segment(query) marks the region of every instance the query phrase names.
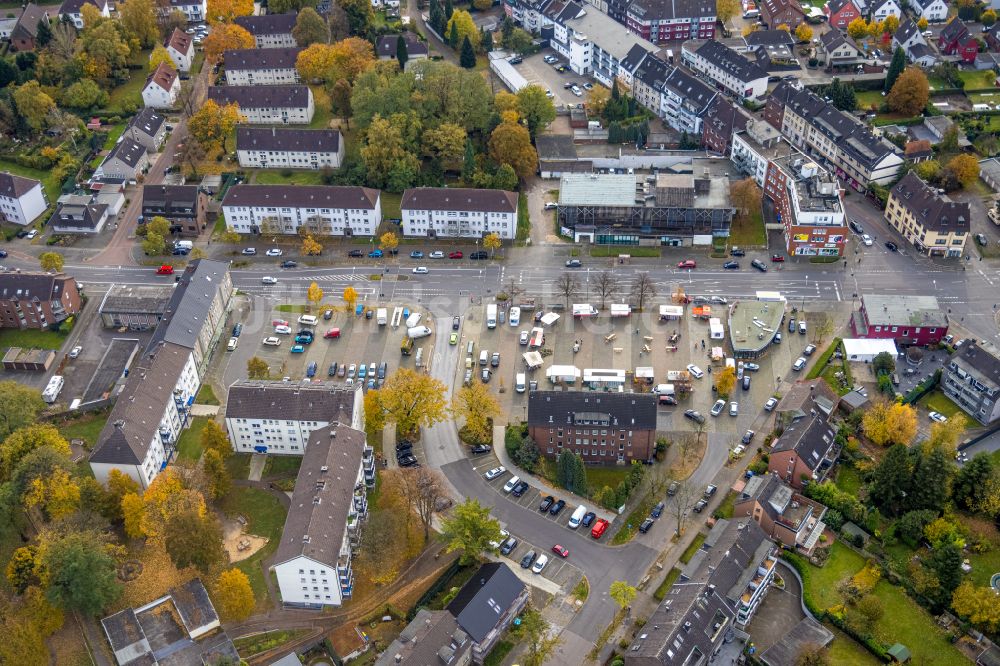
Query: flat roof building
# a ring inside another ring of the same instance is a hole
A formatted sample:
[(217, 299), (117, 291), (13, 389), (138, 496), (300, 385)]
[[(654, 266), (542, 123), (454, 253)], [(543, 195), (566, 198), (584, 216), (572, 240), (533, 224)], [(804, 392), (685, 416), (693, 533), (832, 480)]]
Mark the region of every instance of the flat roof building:
[(731, 343), (733, 347), (734, 357), (742, 359), (758, 358), (764, 355), (773, 341), (775, 333), (779, 333), (784, 310), (784, 301), (738, 300), (729, 307), (728, 323)]

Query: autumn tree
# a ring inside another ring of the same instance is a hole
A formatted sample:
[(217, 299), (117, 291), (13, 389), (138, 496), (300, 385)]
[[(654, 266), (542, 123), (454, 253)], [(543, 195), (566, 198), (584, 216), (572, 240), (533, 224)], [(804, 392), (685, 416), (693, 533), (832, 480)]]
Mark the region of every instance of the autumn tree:
[(884, 400), (876, 400), (865, 413), (862, 420), (862, 426), (865, 436), (874, 443), (881, 446), (886, 446), (896, 444), (909, 444), (916, 434), (917, 426), (917, 419), (915, 410), (909, 405), (888, 402)]
[(223, 537), (222, 526), (213, 514), (201, 515), (196, 511), (186, 510), (170, 516), (164, 531), (165, 548), (173, 564), (180, 569), (193, 566), (203, 573), (207, 573), (214, 565), (224, 560)]
[(297, 14), (295, 27), (291, 31), (297, 45), (304, 48), (316, 43), (329, 44), (331, 36), (329, 27), (324, 19), (311, 7), (306, 7)]
[(232, 480), (227, 468), (226, 468), (223, 456), (216, 450), (206, 450), (203, 456), (203, 470), (208, 483), (208, 489), (209, 493), (213, 499), (217, 500), (225, 496), (229, 491), (232, 484)]
[(493, 421), (502, 414), (502, 410), (496, 398), (484, 383), (474, 382), (467, 386), (463, 386), (456, 392), (452, 405), (452, 410), (454, 415), (463, 419), (465, 423), (463, 430), (469, 441), (475, 443), (489, 443), (492, 439), (492, 429)]
[(166, 239), (161, 235), (154, 232), (148, 232), (141, 244), (144, 253), (149, 256), (157, 256), (165, 254), (166, 248)]
[(462, 551), (460, 560), (463, 564), (468, 565), (478, 560), (482, 553), (492, 551), (491, 542), (499, 542), (501, 538), (499, 522), (490, 515), (489, 508), (481, 505), (477, 498), (469, 498), (455, 506), (450, 515), (441, 520), (441, 535), (446, 544), (447, 552)]
[(50, 252), (43, 252), (39, 257), (40, 268), (44, 271), (48, 271), (61, 272), (64, 265), (64, 259), (62, 255), (56, 252)]
[(637, 591), (635, 587), (631, 585), (626, 581), (614, 581), (610, 586), (609, 591), (609, 595), (619, 606), (623, 610), (627, 609), (636, 597)]
[(213, 600), (221, 616), (228, 620), (238, 622), (247, 619), (255, 609), (255, 597), (248, 578), (245, 573), (235, 567), (221, 573), (214, 587)]
[(466, 37), (470, 40), (470, 43), (473, 48), (478, 48), (480, 41), (480, 32), (469, 12), (464, 10), (455, 10), (447, 24), (445, 34), (450, 36), (454, 30), (457, 35), (457, 41), (453, 48), (461, 45)]
[(344, 288), (342, 294), (342, 298), (352, 311), (354, 309), (358, 298), (358, 293), (352, 286), (348, 286)]
[(812, 39), (813, 35), (813, 29), (803, 21), (796, 29), (794, 35), (799, 42), (806, 43)]
[(110, 520), (122, 521), (122, 498), (126, 495), (132, 493), (138, 495), (139, 491), (138, 483), (133, 479), (127, 475), (116, 469), (112, 469), (109, 474), (107, 484), (107, 488), (105, 499), (107, 506), (105, 510), (105, 514)]
[(529, 85), (520, 89), (517, 93), (517, 110), (520, 116), (526, 123), (531, 137), (535, 137), (539, 131), (545, 129), (556, 117), (555, 108), (552, 101), (541, 87), (537, 85)]
[(927, 449), (939, 447), (949, 454), (954, 455), (957, 446), (967, 426), (967, 421), (962, 414), (956, 414), (942, 422), (933, 422), (930, 427), (929, 438), (922, 444)]
[(208, 420), (200, 432), (199, 442), (203, 451), (214, 450), (224, 458), (228, 457), (233, 452), (225, 429), (216, 420)]
[(225, 151), (226, 141), (235, 128), (236, 124), (245, 120), (240, 111), (238, 104), (230, 103), (223, 106), (218, 105), (214, 100), (208, 99), (188, 120), (188, 130), (192, 138), (208, 151), (212, 151), (221, 148)]
[(910, 66), (905, 69), (887, 95), (886, 100), (889, 109), (908, 117), (920, 115), (927, 105), (929, 98), (929, 84), (925, 73), (918, 67)]
[(975, 183), (979, 176), (980, 171), (978, 162), (976, 157), (972, 155), (963, 153), (952, 158), (946, 165), (946, 169), (952, 172), (963, 187), (967, 187)]
[(61, 519), (73, 513), (80, 507), (80, 488), (65, 469), (57, 469), (43, 477), (33, 479), (25, 494), (25, 505), (29, 507), (37, 507), (44, 515), (48, 521)]
[(249, 379), (268, 379), (270, 376), (270, 370), (267, 362), (259, 357), (253, 356), (247, 362), (247, 375)]
[(537, 168), (538, 158), (536, 150), (532, 145), (529, 131), (521, 125), (514, 122), (503, 122), (493, 130), (488, 143), (490, 157), (500, 164), (509, 164), (520, 179), (526, 179), (532, 176)]
[[(11, 380), (0, 381), (0, 439), (6, 439), (11, 433), (20, 428), (35, 422), (36, 416), (45, 408), (45, 404), (41, 399), (38, 390)], [(8, 446), (5, 440), (0, 449), (0, 473), (9, 474), (14, 467), (7, 468), (3, 463), (4, 457), (2, 453)]]
[(31, 80), (15, 88), (13, 94), (13, 100), (18, 113), (33, 130), (40, 131), (47, 127), (47, 118), (50, 112), (56, 108), (54, 100), (44, 92), (37, 81)]
[(499, 233), (495, 232), (491, 232), (483, 238), (483, 245), (484, 249), (489, 250), (492, 256), (494, 256), (496, 250), (501, 248), (503, 242)]
[(422, 148), (425, 155), (440, 160), (443, 168), (454, 169), (463, 157), (467, 140), (466, 130), (456, 123), (446, 122), (434, 127), (427, 128), (424, 132), (422, 138)]
[(398, 248), (399, 242), (398, 236), (392, 232), (384, 232), (379, 239), (379, 248), (389, 255)]
[(373, 65), (376, 61), (374, 49), (370, 41), (357, 37), (349, 37), (330, 46), (330, 73), (324, 80), (331, 82), (343, 79), (353, 84), (359, 75)]
[(124, 495), (121, 500), (121, 510), (123, 523), (123, 527), (126, 537), (133, 539), (139, 539), (143, 537), (142, 523), (144, 512), (144, 507), (141, 496), (136, 492), (129, 492)]
[(18, 593), (23, 593), (28, 586), (37, 582), (37, 547), (33, 545), (18, 547), (10, 557), (5, 570), (6, 579)]
[(737, 209), (738, 215), (741, 219), (745, 219), (754, 213), (761, 210), (762, 200), (762, 191), (753, 178), (749, 177), (732, 183), (730, 190), (730, 195), (732, 203)]
[(307, 8), (315, 8), (318, 4), (318, 0), (269, 0), (267, 7), (269, 14), (283, 14), (300, 12)]
[(312, 304), (313, 307), (318, 307), (321, 305), (324, 295), (323, 291), (316, 282), (311, 282), (307, 291), (307, 301)]
[(38, 423), (21, 427), (6, 437), (0, 445), (0, 478), (9, 479), (13, 477), (16, 469), (25, 458), (33, 452), (47, 446), (58, 454), (67, 458), (72, 454), (69, 443), (53, 425), (47, 423), (43, 424)]
[[(62, 106), (79, 110), (87, 110), (107, 104), (110, 96), (107, 92), (90, 79), (81, 79), (73, 83), (63, 90), (60, 100)], [(48, 119), (49, 125), (55, 127), (52, 122), (55, 112), (51, 112)]]
[(130, 75), (127, 70), (132, 54), (132, 50), (123, 35), (123, 31), (119, 22), (101, 18), (100, 22), (84, 29), (78, 40), (79, 47), (74, 61), (77, 66), (81, 68), (85, 77), (109, 84), (128, 80)]
[(338, 79), (334, 84), (330, 92), (331, 107), (331, 111), (342, 119), (345, 123), (346, 127), (350, 128), (350, 119), (353, 114), (353, 110), (351, 102), (352, 89), (350, 83), (344, 79)]
[(860, 40), (868, 35), (868, 26), (864, 19), (859, 16), (850, 22), (847, 28), (848, 35), (853, 39)]
[(986, 632), (995, 633), (1000, 630), (1000, 605), (997, 598), (997, 592), (989, 586), (977, 586), (966, 580), (958, 586), (954, 592), (951, 600), (952, 608), (957, 614), (966, 618), (974, 625)]
[(174, 467), (169, 467), (156, 477), (142, 495), (142, 513), (140, 524), (142, 534), (152, 540), (163, 539), (165, 527), (172, 516), (188, 511), (192, 511), (203, 516), (206, 511), (204, 498), (198, 490), (188, 487), (185, 481)]
[[(119, 15), (118, 19), (127, 40), (134, 40), (140, 48), (144, 49), (152, 47), (159, 42), (160, 34), (157, 15), (157, 8), (154, 0), (128, 0), (124, 4), (118, 3), (116, 7)], [(151, 69), (156, 69), (154, 64)]]
[(922, 31), (926, 31), (928, 27), (929, 23), (925, 17), (921, 16), (917, 21), (917, 25), (918, 29)]
[(654, 281), (647, 272), (640, 272), (636, 274), (631, 287), (630, 295), (636, 301), (638, 310), (643, 311), (645, 302), (656, 297), (657, 291)]
[(303, 239), (300, 249), (300, 254), (304, 256), (313, 256), (322, 254), (323, 246), (310, 234), (306, 234)]
[(885, 34), (891, 36), (895, 34), (899, 26), (899, 19), (896, 15), (890, 14), (882, 21), (882, 28)]
[(728, 398), (736, 384), (736, 373), (734, 368), (727, 366), (715, 374), (715, 384), (720, 398)]
[(149, 71), (155, 71), (160, 64), (165, 63), (170, 67), (175, 70), (177, 69), (177, 65), (165, 47), (161, 45), (157, 45), (150, 54), (149, 65)]
[(48, 601), (61, 609), (79, 612), (86, 616), (96, 616), (120, 595), (121, 587), (117, 580), (114, 561), (99, 537), (90, 532), (68, 531), (64, 533), (49, 533), (41, 542), (39, 550), (39, 564), (44, 573), (45, 594)]
[(215, 26), (218, 24), (231, 24), (236, 17), (253, 15), (254, 9), (253, 0), (208, 0), (207, 5), (206, 20), (210, 25)]
[(447, 388), (442, 382), (426, 374), (420, 374), (407, 368), (401, 368), (390, 376), (383, 387), (375, 392), (377, 396), (376, 405), (388, 423), (395, 423), (399, 432), (405, 435), (412, 434), (420, 427), (428, 427), (445, 419), (448, 415)]
[(716, 7), (716, 15), (719, 21), (723, 24), (727, 23), (732, 18), (741, 13), (741, 3), (737, 0), (717, 0)]
[(206, 61), (213, 64), (219, 61), (224, 52), (228, 50), (255, 48), (255, 39), (249, 32), (240, 26), (228, 23), (215, 25), (204, 40), (203, 49)]
[(412, 126), (404, 114), (394, 114), (391, 118), (385, 119), (379, 116), (373, 119), (367, 131), (365, 145), (361, 148), (360, 153), (372, 184), (393, 191), (401, 191), (412, 184), (420, 170), (420, 159), (413, 152), (403, 131)]
[(424, 543), (428, 541), (433, 517), (442, 503), (448, 496), (444, 479), (440, 471), (424, 467), (401, 469), (397, 472), (393, 481), (398, 483), (398, 489), (406, 501), (412, 511), (416, 513), (423, 529)]

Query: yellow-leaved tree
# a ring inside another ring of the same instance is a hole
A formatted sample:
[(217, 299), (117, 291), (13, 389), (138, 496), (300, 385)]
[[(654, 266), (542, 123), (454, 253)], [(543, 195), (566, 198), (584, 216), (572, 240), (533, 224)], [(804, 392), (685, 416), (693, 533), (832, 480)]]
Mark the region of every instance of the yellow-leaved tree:
[(997, 593), (989, 586), (976, 586), (965, 580), (955, 591), (952, 598), (952, 607), (955, 612), (964, 617), (983, 631), (994, 633), (1000, 630), (1000, 602), (998, 602)]
[(252, 14), (254, 10), (254, 5), (253, 0), (208, 0), (207, 6), (206, 19), (209, 24), (214, 26), (218, 24), (230, 24), (236, 17), (243, 16), (248, 16)]
[(322, 254), (323, 247), (311, 234), (307, 234), (304, 238), (299, 252), (304, 256), (313, 256)]
[(57, 520), (73, 513), (79, 508), (80, 500), (80, 488), (65, 469), (57, 468), (43, 478), (37, 478), (32, 481), (25, 497), (25, 504), (30, 507), (37, 507), (41, 510), (48, 520)]
[(381, 235), (379, 239), (379, 248), (388, 255), (397, 249), (399, 244), (399, 240), (396, 234), (392, 232), (386, 232)]
[(502, 239), (498, 232), (492, 232), (483, 238), (483, 247), (491, 252), (491, 256), (496, 253), (494, 252), (502, 247)]
[(240, 111), (238, 104), (230, 103), (223, 106), (218, 105), (214, 100), (208, 99), (201, 108), (188, 118), (188, 130), (192, 138), (208, 151), (212, 151), (221, 148), (225, 150), (227, 140), (237, 123), (245, 120)]
[(718, 394), (722, 398), (728, 398), (734, 388), (736, 381), (736, 373), (733, 368), (727, 366), (715, 374), (715, 382)]
[(21, 461), (30, 453), (43, 446), (52, 447), (61, 456), (70, 457), (71, 451), (69, 443), (52, 424), (33, 424), (19, 428), (9, 435), (0, 445), (0, 478), (8, 479)]
[(356, 304), (358, 297), (358, 293), (352, 286), (348, 286), (344, 288), (342, 294), (342, 298), (347, 304), (352, 311)]
[(149, 66), (149, 71), (154, 71), (161, 63), (165, 63), (172, 68), (176, 70), (177, 66), (173, 59), (170, 55), (166, 48), (161, 45), (157, 45), (152, 51), (150, 55)]
[(868, 26), (864, 19), (859, 16), (849, 23), (847, 29), (848, 35), (854, 39), (860, 39), (868, 35)]
[(216, 25), (205, 39), (203, 43), (205, 58), (209, 63), (216, 63), (226, 50), (243, 49), (253, 48), (255, 44), (255, 39), (249, 32), (240, 26), (233, 24), (226, 23), (224, 24)]
[(376, 392), (378, 399), (374, 407), (383, 415), (387, 423), (395, 423), (400, 433), (404, 435), (412, 435), (420, 427), (428, 427), (445, 419), (448, 415), (447, 388), (442, 382), (428, 375), (419, 373), (407, 368), (401, 368), (390, 376), (383, 388)]
[(143, 508), (140, 524), (142, 534), (149, 539), (155, 540), (163, 538), (165, 528), (171, 517), (184, 512), (193, 512), (200, 516), (204, 516), (206, 511), (204, 497), (198, 490), (188, 487), (183, 479), (174, 467), (169, 467), (156, 477), (142, 495)]
[(876, 400), (865, 413), (862, 422), (862, 426), (865, 436), (874, 443), (881, 446), (890, 446), (894, 444), (901, 444), (908, 445), (916, 435), (917, 427), (917, 419), (916, 412), (912, 406), (883, 400)]
[(309, 286), (307, 292), (307, 299), (313, 307), (318, 307), (322, 302), (324, 295), (323, 291), (316, 282), (312, 282)]
[(464, 428), (460, 432), (468, 442), (478, 444), (491, 442), (494, 419), (502, 414), (502, 409), (496, 398), (486, 385), (480, 382), (473, 382), (469, 385), (461, 387), (456, 393), (452, 405), (452, 411), (455, 416), (461, 418), (465, 423)]
[(813, 36), (813, 30), (809, 25), (803, 22), (795, 29), (795, 37), (800, 42), (809, 42)]
[(255, 607), (255, 598), (247, 576), (240, 569), (232, 568), (221, 573), (214, 587), (214, 602), (223, 618), (234, 621), (243, 621), (251, 615)]

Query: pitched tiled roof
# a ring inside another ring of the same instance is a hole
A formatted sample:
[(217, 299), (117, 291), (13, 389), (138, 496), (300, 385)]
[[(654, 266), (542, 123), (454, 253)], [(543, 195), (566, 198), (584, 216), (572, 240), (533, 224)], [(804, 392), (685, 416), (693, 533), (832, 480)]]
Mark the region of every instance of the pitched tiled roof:
[(301, 421), (333, 422), (338, 421), (352, 423), (354, 404), (360, 385), (353, 387), (331, 384), (295, 384), (279, 381), (239, 380), (229, 388), (225, 414), (226, 418), (275, 419)]
[(107, 215), (107, 205), (94, 203), (81, 206), (77, 205), (60, 205), (52, 217), (51, 224), (57, 227), (65, 226), (74, 227), (86, 227), (94, 230)]
[(19, 17), (15, 26), (15, 30), (19, 28), (33, 37), (37, 36), (37, 29), (38, 23), (42, 20), (49, 20), (45, 11), (35, 4), (28, 4)]
[(104, 160), (105, 163), (114, 157), (133, 168), (137, 166), (141, 159), (145, 156), (146, 152), (145, 148), (130, 138), (126, 137), (121, 140), (112, 150)]
[(208, 92), (208, 98), (222, 105), (235, 102), (243, 109), (258, 108), (308, 108), (311, 93), (307, 85), (274, 85), (272, 86), (210, 86)]
[(428, 55), (428, 48), (426, 43), (422, 41), (412, 32), (405, 32), (400, 35), (396, 34), (381, 35), (378, 39), (375, 49), (377, 57), (384, 57), (395, 58), (397, 50), (397, 42), (399, 37), (402, 36), (406, 45), (407, 54), (411, 57), (424, 55)]
[(423, 187), (404, 190), (401, 202), (401, 210), (430, 210), (513, 213), (517, 210), (518, 197), (516, 193), (499, 190), (462, 188), (444, 188)]
[(61, 298), (67, 281), (74, 279), (61, 273), (53, 274), (38, 272), (2, 272), (0, 276), (0, 299), (6, 300), (11, 299), (47, 301), (57, 300)]
[(699, 115), (704, 114), (717, 92), (700, 79), (678, 68), (674, 68), (664, 82), (663, 87), (675, 93), (680, 97)]
[(772, 17), (788, 10), (804, 15), (804, 11), (798, 3), (792, 0), (761, 0), (760, 7), (762, 14), (766, 17)]
[(252, 48), (244, 49), (225, 50), (223, 58), (226, 70), (231, 71), (249, 70), (253, 71), (277, 69), (295, 69), (297, 57), (305, 49), (297, 48)]
[(793, 45), (794, 41), (789, 32), (784, 30), (773, 29), (769, 30), (757, 30), (752, 32), (743, 39), (748, 47)]
[(953, 17), (942, 30), (939, 37), (944, 43), (955, 41), (964, 41), (970, 37), (968, 29), (962, 21), (957, 17)]
[(260, 128), (240, 126), (237, 129), (237, 150), (296, 151), (301, 151), (325, 153), (335, 153), (340, 150), (341, 140), (341, 134), (338, 130), (281, 128)]
[(234, 19), (234, 23), (244, 28), (253, 35), (290, 34), (296, 24), (297, 16), (294, 12), (284, 14), (269, 14), (261, 16), (239, 16)]
[(146, 88), (152, 82), (159, 86), (165, 91), (170, 92), (178, 77), (178, 72), (166, 63), (162, 62), (157, 67), (155, 71), (150, 74), (146, 82)]
[(460, 627), (477, 643), (482, 643), (524, 590), (525, 585), (504, 562), (489, 562), (484, 564), (480, 568), (462, 588), (446, 608), (455, 617)]
[(628, 13), (640, 21), (659, 21), (677, 19), (691, 19), (716, 16), (716, 4), (710, 0), (636, 0), (628, 7)]
[(528, 407), (528, 422), (530, 426), (550, 427), (554, 425), (566, 425), (583, 420), (608, 420), (611, 427), (641, 430), (655, 429), (657, 416), (656, 397), (651, 394), (627, 393), (597, 393), (577, 391), (534, 391), (529, 394)]
[(857, 7), (852, 0), (828, 0), (825, 8), (827, 9), (830, 15), (836, 14), (849, 4), (857, 11)]
[(972, 211), (969, 204), (956, 202), (944, 195), (939, 194), (911, 171), (892, 188), (891, 197), (915, 216), (916, 222), (926, 229), (942, 233), (961, 232), (969, 232)]
[(717, 41), (709, 40), (697, 48), (696, 53), (707, 62), (735, 77), (739, 81), (748, 82), (767, 77), (767, 72), (757, 64), (749, 60), (740, 54)]
[(918, 26), (908, 18), (904, 18), (900, 23), (893, 37), (897, 41), (901, 44), (905, 42), (920, 32)]
[(181, 275), (160, 324), (156, 328), (149, 344), (151, 349), (161, 340), (191, 349), (196, 347), (199, 334), (209, 320), (211, 306), (228, 273), (228, 262), (205, 259), (198, 259), (191, 263)]
[(129, 123), (129, 128), (138, 130), (150, 137), (155, 137), (165, 121), (165, 116), (146, 106), (138, 112)]
[(36, 185), (40, 185), (40, 181), (4, 172), (0, 172), (0, 196), (4, 197), (17, 198), (31, 191)]
[(834, 27), (827, 32), (822, 34), (820, 38), (822, 44), (827, 52), (831, 52), (845, 44), (853, 47), (856, 51), (860, 51), (857, 45), (842, 32)]
[(178, 28), (175, 28), (165, 44), (165, 47), (172, 47), (180, 53), (187, 54), (193, 45), (192, 37)]
[(379, 190), (355, 186), (295, 186), (273, 185), (237, 185), (229, 189), (222, 203), (223, 207), (234, 206), (257, 207), (287, 206), (296, 207), (342, 208), (374, 210), (379, 199)]
[(102, 9), (107, 6), (107, 0), (63, 0), (58, 12), (59, 15), (68, 14), (79, 14), (84, 4), (91, 4), (100, 9)]
[(964, 343), (952, 360), (960, 365), (966, 370), (972, 372), (979, 378), (990, 381), (995, 386), (1000, 386), (1000, 351), (990, 343), (982, 343), (972, 340)]
[(789, 424), (772, 446), (772, 453), (776, 453), (794, 450), (799, 459), (815, 472), (824, 459), (827, 451), (834, 445), (835, 432), (826, 420), (826, 415), (817, 414), (796, 420)]

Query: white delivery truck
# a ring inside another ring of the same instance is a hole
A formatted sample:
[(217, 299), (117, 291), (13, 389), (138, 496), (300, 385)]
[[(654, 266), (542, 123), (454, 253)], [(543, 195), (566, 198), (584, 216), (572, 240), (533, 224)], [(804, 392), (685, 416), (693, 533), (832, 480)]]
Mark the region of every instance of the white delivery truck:
[(387, 324), (388, 318), (387, 308), (379, 308), (377, 311), (377, 322), (379, 326), (384, 326)]
[(46, 403), (51, 404), (55, 402), (64, 385), (64, 377), (60, 375), (54, 375), (49, 381), (42, 393), (42, 398)]
[(488, 329), (494, 329), (497, 325), (497, 316), (498, 310), (496, 304), (489, 304), (487, 307), (486, 321)]
[(580, 505), (575, 509), (568, 522), (568, 527), (572, 529), (577, 529), (580, 525), (583, 518), (587, 514), (587, 509), (584, 505)]
[(408, 328), (407, 333), (408, 338), (412, 340), (430, 336), (432, 334), (432, 330), (426, 326), (416, 326), (414, 327)]
[(183, 249), (189, 251), (193, 249), (193, 241), (179, 240), (181, 241), (175, 241), (174, 246), (175, 249)]
[(526, 377), (525, 373), (516, 373), (515, 382), (515, 388), (516, 392), (521, 393), (525, 393), (526, 383)]

